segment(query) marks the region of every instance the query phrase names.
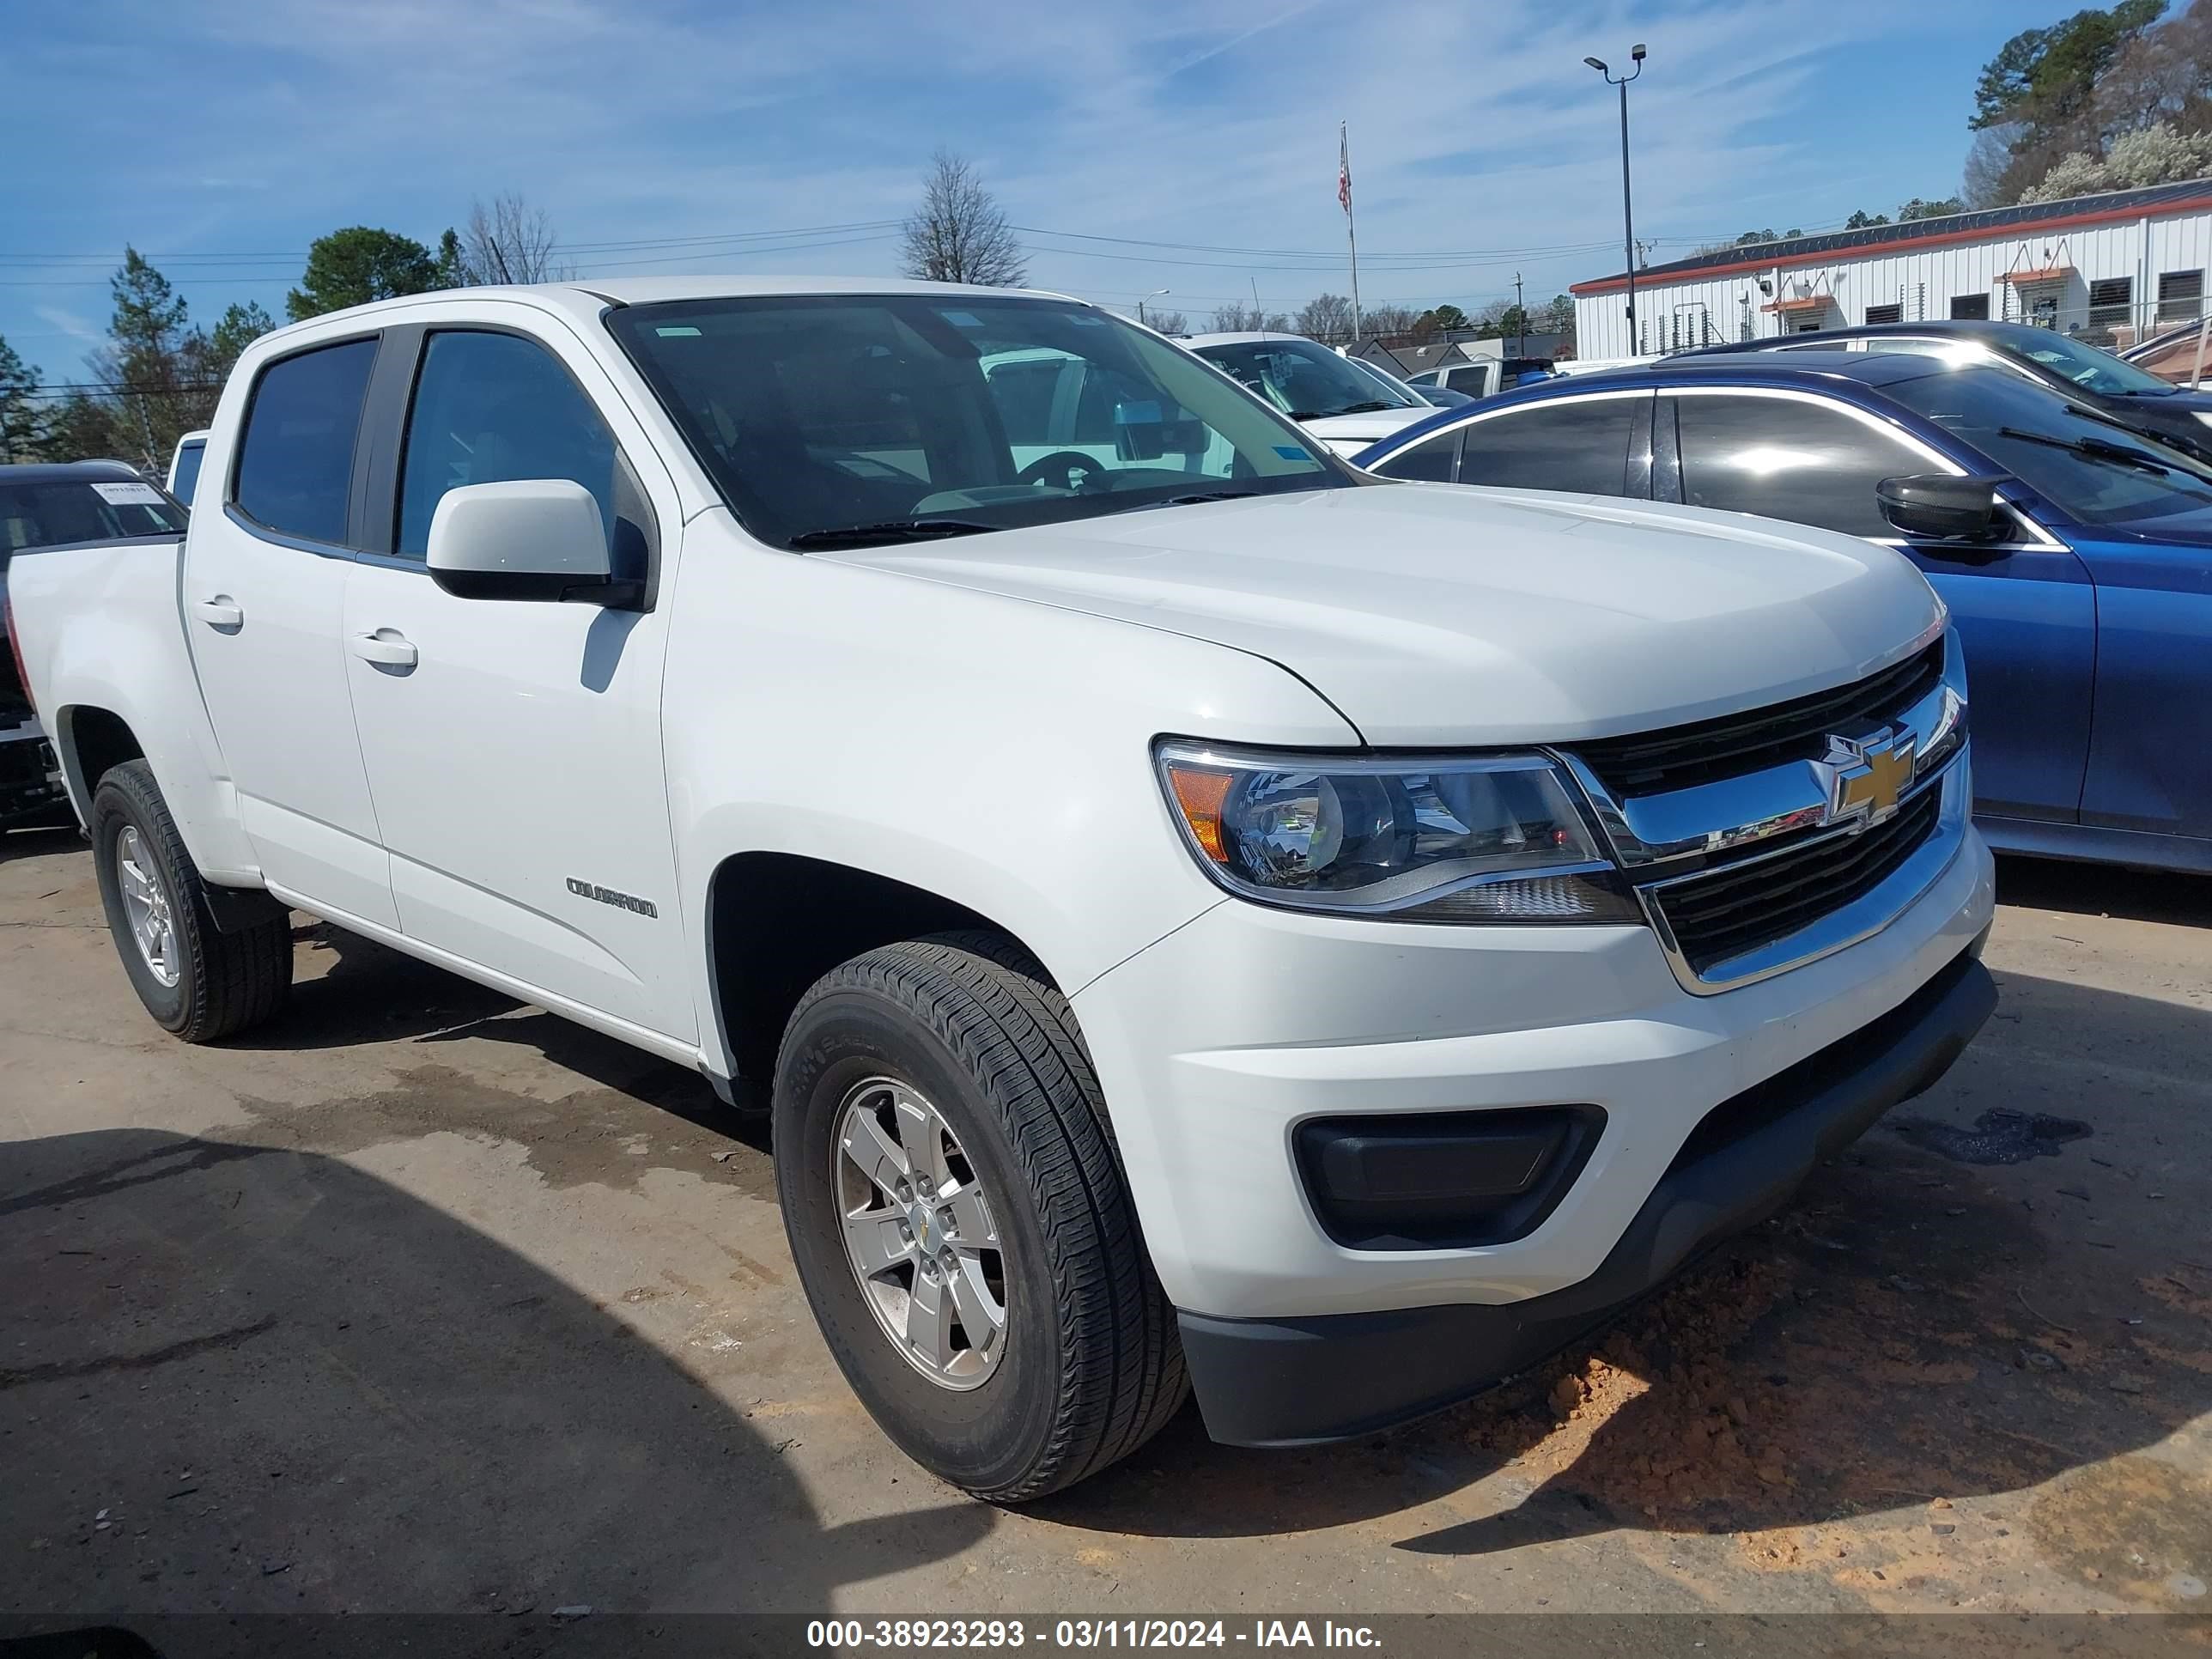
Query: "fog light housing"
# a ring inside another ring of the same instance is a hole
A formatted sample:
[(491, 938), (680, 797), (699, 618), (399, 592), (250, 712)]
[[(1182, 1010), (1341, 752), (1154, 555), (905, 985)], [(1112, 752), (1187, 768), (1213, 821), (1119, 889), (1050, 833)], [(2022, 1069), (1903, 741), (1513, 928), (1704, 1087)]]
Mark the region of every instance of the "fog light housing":
[(1562, 1105), (1440, 1114), (1376, 1115), (1310, 1120), (1297, 1127), (1294, 1141), (1300, 1172), (1316, 1218), (1333, 1241), (1347, 1248), (1386, 1250), (1468, 1248), (1512, 1242), (1533, 1231), (1570, 1189), (1600, 1139), (1606, 1115), (1595, 1105)]

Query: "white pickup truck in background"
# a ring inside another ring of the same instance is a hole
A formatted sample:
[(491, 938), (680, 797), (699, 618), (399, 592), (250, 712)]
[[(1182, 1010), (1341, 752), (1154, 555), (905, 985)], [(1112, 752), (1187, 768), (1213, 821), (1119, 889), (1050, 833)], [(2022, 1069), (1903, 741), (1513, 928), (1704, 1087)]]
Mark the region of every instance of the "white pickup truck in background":
[(88, 829), (122, 963), (154, 1018), (198, 1042), (279, 1015), (301, 908), (704, 1073), (770, 1083), (778, 1183), (794, 1261), (836, 1359), (886, 1432), (936, 1474), (998, 1502), (1035, 1498), (1126, 1455), (1194, 1392), (1213, 1435), (1262, 1446), (1359, 1435), (1465, 1396), (1539, 1359), (1786, 1199), (1815, 1163), (1942, 1073), (1990, 1010), (1991, 860), (1970, 825), (1966, 676), (1939, 601), (1901, 556), (1841, 536), (1676, 507), (1392, 483), (1346, 469), (1279, 413), (1174, 344), (1072, 300), (921, 284), (686, 278), (440, 292), (322, 317), (257, 340), (222, 392), (185, 538), (19, 554), (12, 573), (19, 660)]

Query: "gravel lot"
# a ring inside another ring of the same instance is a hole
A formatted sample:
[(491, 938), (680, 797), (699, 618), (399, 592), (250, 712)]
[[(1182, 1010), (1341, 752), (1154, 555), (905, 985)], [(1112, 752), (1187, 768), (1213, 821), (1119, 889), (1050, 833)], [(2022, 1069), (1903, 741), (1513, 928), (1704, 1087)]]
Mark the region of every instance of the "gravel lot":
[(0, 841), (0, 1614), (601, 1609), (933, 1613), (1358, 1611), (2207, 1611), (2212, 1532), (2212, 883), (2009, 864), (1990, 954), (2002, 1011), (1949, 1078), (1821, 1174), (1790, 1211), (1599, 1340), (1492, 1397), (1382, 1439), (1322, 1452), (1268, 1455), (1212, 1447), (1191, 1411), (1122, 1469), (1018, 1515), (975, 1505), (908, 1466), (872, 1430), (826, 1358), (788, 1264), (761, 1134), (684, 1072), (301, 918), (295, 1008), (274, 1028), (216, 1049), (181, 1048), (143, 1019), (112, 955), (85, 853), (72, 834)]

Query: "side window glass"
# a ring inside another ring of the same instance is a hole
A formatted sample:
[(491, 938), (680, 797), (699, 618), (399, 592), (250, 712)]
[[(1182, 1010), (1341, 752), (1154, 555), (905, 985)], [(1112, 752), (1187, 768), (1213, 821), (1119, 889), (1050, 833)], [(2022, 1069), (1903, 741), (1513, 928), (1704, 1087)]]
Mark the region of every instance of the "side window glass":
[(1387, 459), (1373, 469), (1384, 476), (1416, 481), (1453, 482), (1455, 475), (1462, 431), (1455, 429), (1427, 440)]
[(404, 557), (422, 559), (437, 502), (450, 489), (483, 483), (559, 478), (582, 484), (598, 501), (612, 554), (617, 555), (617, 446), (602, 417), (557, 359), (540, 344), (513, 335), (453, 330), (429, 335), (418, 374), (402, 454), (397, 552)]
[(1886, 538), (1895, 535), (1880, 513), (1874, 488), (1884, 477), (1929, 470), (1917, 453), (1832, 407), (1789, 398), (1686, 395), (1676, 399), (1683, 501), (1691, 505), (1749, 513), (1864, 537)]
[(268, 529), (314, 541), (343, 544), (347, 538), (349, 492), (362, 405), (378, 347), (374, 338), (319, 349), (280, 360), (264, 369), (257, 383), (240, 444), (234, 502), (252, 520)]
[(1486, 386), (1488, 373), (1486, 366), (1476, 365), (1450, 370), (1443, 376), (1447, 389), (1480, 395)]
[(1458, 477), (1459, 483), (1616, 495), (1626, 495), (1628, 446), (1639, 401), (1636, 396), (1561, 400), (1476, 422), (1468, 426)]

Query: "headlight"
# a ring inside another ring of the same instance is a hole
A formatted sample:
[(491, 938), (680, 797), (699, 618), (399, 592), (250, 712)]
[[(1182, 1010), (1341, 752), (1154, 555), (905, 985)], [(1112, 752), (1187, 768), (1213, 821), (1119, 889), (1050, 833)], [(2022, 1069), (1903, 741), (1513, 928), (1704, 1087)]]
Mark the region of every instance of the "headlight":
[(1163, 782), (1188, 843), (1211, 876), (1232, 893), (1280, 906), (1413, 921), (1568, 923), (1642, 921), (1637, 903), (1600, 848), (1557, 767), (1540, 757), (1405, 760), (1232, 752), (1178, 742), (1158, 751)]

